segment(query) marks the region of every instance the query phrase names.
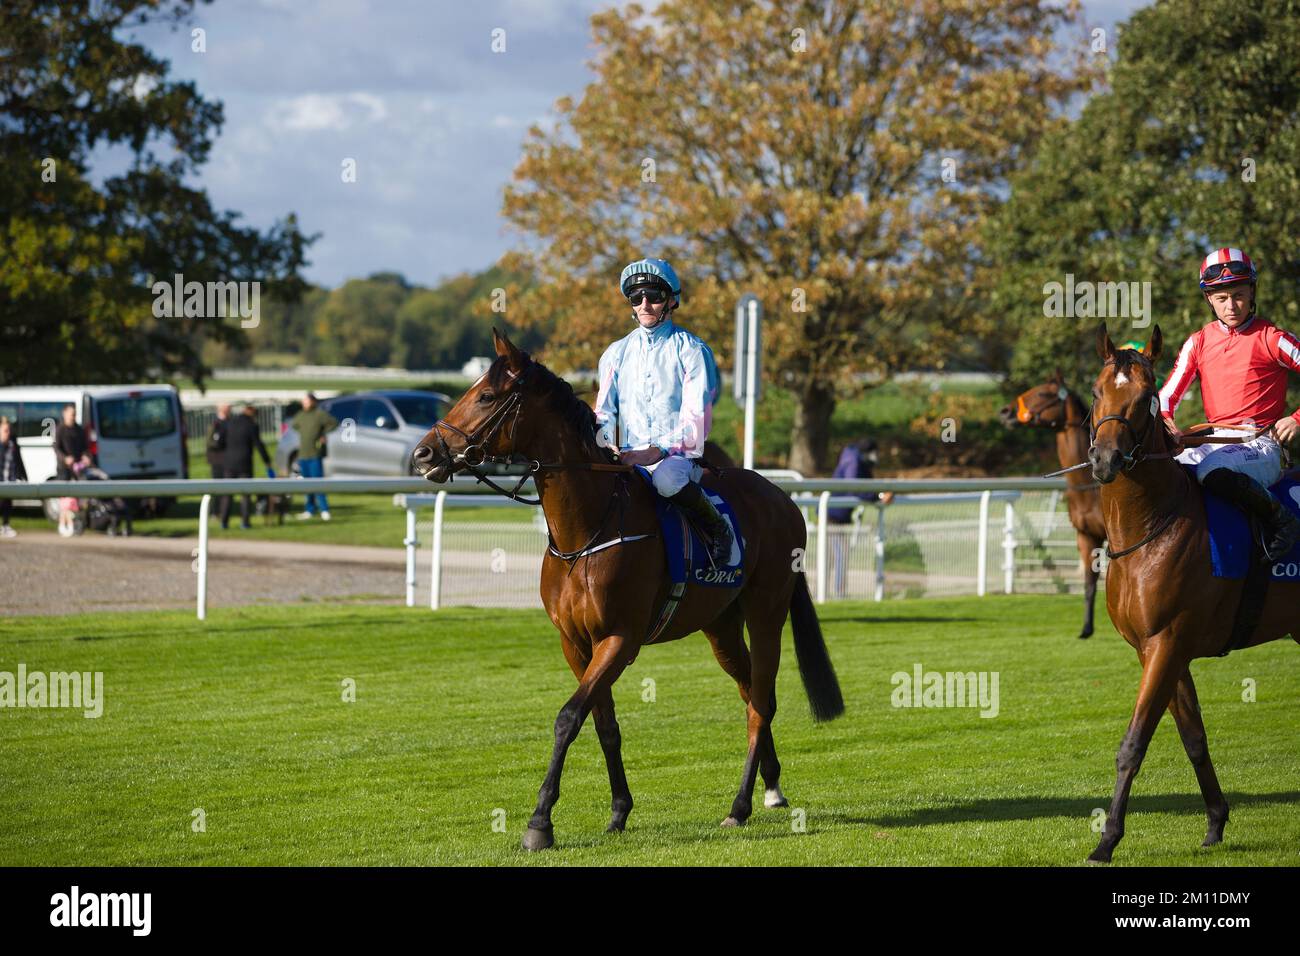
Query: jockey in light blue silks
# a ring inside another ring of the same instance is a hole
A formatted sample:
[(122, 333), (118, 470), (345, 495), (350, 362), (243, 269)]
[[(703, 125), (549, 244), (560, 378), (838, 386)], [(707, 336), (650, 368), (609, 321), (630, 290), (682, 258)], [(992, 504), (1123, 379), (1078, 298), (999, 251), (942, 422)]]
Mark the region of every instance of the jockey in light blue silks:
[[(712, 352), (701, 339), (673, 322), (669, 315), (681, 304), (681, 282), (667, 261), (647, 258), (630, 263), (622, 272), (619, 289), (629, 299), (638, 328), (606, 349), (599, 363), (599, 391), (595, 408), (598, 444), (613, 449), (623, 463), (645, 466), (651, 473), (655, 489), (695, 519), (709, 537), (710, 556), (715, 566), (726, 565), (733, 545), (731, 527), (697, 484), (703, 472), (699, 462), (711, 424), (713, 403), (718, 399), (720, 378)], [(616, 442), (616, 424), (621, 430), (621, 442)]]

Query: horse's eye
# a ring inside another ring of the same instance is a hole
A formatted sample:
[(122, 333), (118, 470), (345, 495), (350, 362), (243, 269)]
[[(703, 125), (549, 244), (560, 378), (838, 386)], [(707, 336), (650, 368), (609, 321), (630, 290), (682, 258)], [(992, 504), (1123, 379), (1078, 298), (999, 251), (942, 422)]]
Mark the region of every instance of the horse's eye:
[(496, 400), (494, 394), (488, 391), (485, 391), (480, 394), (478, 401), (483, 404), (488, 404)]

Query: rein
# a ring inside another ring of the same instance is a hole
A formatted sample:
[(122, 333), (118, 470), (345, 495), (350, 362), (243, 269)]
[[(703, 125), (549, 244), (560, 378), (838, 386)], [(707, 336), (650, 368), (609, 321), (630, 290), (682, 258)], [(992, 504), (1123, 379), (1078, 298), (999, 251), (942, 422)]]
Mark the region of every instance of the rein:
[[(450, 463), (461, 466), (481, 482), (511, 499), (532, 506), (541, 506), (540, 496), (536, 499), (529, 499), (518, 494), (524, 483), (535, 474), (544, 470), (563, 470), (567, 469), (630, 473), (634, 467), (626, 464), (590, 462), (559, 462), (545, 463), (517, 455), (513, 450), (508, 456), (486, 454), (485, 449), (513, 411), (508, 436), (513, 449), (518, 418), (522, 405), (522, 392), (514, 391), (471, 435), (444, 420), (437, 422), (433, 427), (443, 454)], [(511, 490), (496, 483), (481, 470), (481, 466), (489, 462), (495, 464), (528, 466)], [(444, 427), (462, 437), (467, 443), (459, 453), (452, 452), (442, 432)], [(514, 378), (518, 374), (507, 370), (507, 374)]]

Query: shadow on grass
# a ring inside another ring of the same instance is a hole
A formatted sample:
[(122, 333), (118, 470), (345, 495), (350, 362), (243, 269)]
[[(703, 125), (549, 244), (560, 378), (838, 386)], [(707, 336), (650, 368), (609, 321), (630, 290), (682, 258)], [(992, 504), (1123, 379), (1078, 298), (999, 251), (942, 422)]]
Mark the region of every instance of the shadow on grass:
[(819, 614), (819, 620), (823, 623), (854, 623), (877, 624), (904, 623), (967, 623), (985, 620), (981, 618), (962, 616), (948, 617), (944, 616), (902, 615), (859, 617), (836, 616), (825, 614)]
[[(868, 825), (886, 828), (920, 827), (942, 824), (973, 822), (1029, 820), (1046, 817), (1087, 818), (1097, 808), (1108, 809), (1110, 795), (1096, 798), (1066, 798), (1038, 797), (977, 800), (950, 806), (920, 808), (900, 814), (858, 817), (824, 811), (818, 815), (841, 823)], [(1206, 806), (1198, 793), (1135, 795), (1129, 799), (1128, 814), (1161, 812), (1188, 815), (1203, 815)], [(1229, 806), (1235, 809), (1244, 806), (1300, 803), (1300, 791), (1284, 791), (1270, 794), (1226, 793)]]

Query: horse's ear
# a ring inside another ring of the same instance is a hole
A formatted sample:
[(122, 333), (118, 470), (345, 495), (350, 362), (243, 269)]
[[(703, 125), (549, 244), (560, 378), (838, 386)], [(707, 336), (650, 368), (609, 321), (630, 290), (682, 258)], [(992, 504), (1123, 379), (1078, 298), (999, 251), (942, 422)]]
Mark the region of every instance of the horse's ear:
[(1096, 336), (1097, 350), (1099, 355), (1103, 362), (1113, 359), (1116, 353), (1115, 347), (1108, 334), (1105, 322), (1104, 321), (1098, 325)]
[(1054, 381), (1059, 385), (1064, 385), (1064, 379), (1062, 371), (1059, 365), (1056, 365), (1054, 372)]
[(1153, 364), (1159, 355), (1162, 347), (1162, 334), (1158, 323), (1153, 329), (1152, 334), (1142, 349), (1142, 354), (1148, 358)]
[(494, 343), (498, 356), (505, 356), (510, 369), (516, 373), (520, 373), (528, 361), (527, 356), (511, 343), (506, 336), (493, 327)]

